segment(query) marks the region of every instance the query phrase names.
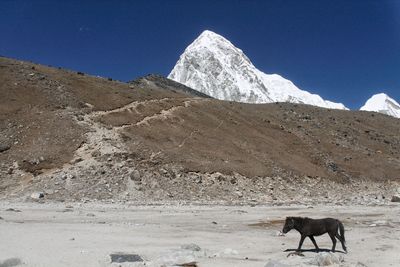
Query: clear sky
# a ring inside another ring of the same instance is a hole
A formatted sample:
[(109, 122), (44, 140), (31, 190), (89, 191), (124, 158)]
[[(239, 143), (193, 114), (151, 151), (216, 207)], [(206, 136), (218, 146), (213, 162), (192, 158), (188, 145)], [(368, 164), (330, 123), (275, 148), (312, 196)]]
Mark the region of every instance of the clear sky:
[(180, 1), (176, 0), (112, 1), (99, 0), (39, 1), (0, 0), (0, 55), (55, 66), (59, 66), (92, 74), (127, 81), (151, 73), (168, 75), (183, 51), (203, 30), (208, 29), (222, 35), (244, 51), (257, 68), (267, 73), (277, 73), (293, 81), (299, 88), (318, 94), (331, 101), (340, 102), (353, 109), (358, 109), (373, 93), (384, 92), (400, 102), (400, 0), (334, 0), (290, 0), (268, 1), (242, 0)]

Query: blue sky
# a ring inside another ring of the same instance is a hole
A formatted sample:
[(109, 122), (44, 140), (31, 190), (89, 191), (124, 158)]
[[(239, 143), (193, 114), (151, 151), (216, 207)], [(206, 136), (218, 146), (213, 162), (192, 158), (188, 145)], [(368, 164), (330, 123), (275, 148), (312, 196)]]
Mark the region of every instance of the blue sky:
[(400, 102), (400, 0), (376, 1), (364, 0), (346, 1), (304, 0), (258, 1), (252, 0), (232, 1), (180, 1), (176, 0), (144, 1), (82, 1), (75, 0), (65, 1), (37, 1), (0, 0), (0, 55), (54, 66), (58, 66), (125, 81), (151, 73), (168, 75), (182, 52), (203, 30), (208, 29), (222, 35), (244, 51), (257, 68), (267, 73), (277, 73), (291, 80), (299, 87), (333, 101), (340, 102), (353, 109), (357, 109), (374, 93), (385, 92)]

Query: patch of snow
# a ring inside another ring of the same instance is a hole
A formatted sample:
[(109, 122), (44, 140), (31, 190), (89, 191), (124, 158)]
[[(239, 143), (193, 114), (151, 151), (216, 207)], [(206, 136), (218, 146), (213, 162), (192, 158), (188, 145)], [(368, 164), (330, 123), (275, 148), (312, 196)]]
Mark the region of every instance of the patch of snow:
[(400, 104), (393, 99), (391, 98), (387, 95), (383, 93), (373, 95), (370, 99), (368, 99), (364, 106), (361, 107), (360, 110), (377, 112), (392, 116), (398, 118), (400, 118)]

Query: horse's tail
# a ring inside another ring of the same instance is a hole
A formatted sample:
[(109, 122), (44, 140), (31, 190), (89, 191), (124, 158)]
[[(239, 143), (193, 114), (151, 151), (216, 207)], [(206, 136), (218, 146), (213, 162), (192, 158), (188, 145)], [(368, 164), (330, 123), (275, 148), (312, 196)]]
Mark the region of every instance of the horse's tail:
[(343, 225), (342, 222), (341, 223), (338, 219), (339, 231), (341, 237), (342, 237), (344, 243), (345, 241), (345, 235), (344, 237), (345, 230)]

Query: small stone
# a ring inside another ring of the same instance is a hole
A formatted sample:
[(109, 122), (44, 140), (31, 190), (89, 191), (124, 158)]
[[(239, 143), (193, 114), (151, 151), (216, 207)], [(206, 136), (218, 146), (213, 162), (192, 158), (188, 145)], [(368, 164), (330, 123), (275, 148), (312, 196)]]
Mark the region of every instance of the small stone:
[(129, 174), (130, 179), (133, 181), (141, 181), (141, 177), (139, 171), (135, 170), (133, 171)]
[(189, 244), (185, 244), (181, 246), (181, 249), (189, 250), (194, 251), (199, 251), (201, 250), (200, 246), (196, 245), (198, 244), (191, 243)]
[(86, 214), (86, 216), (91, 217), (95, 217), (95, 214), (91, 213), (87, 213), (89, 214)]
[(392, 196), (391, 201), (392, 202), (400, 202), (400, 196), (394, 195), (396, 196)]
[(94, 151), (91, 153), (92, 157), (97, 157), (101, 156), (101, 153), (100, 152), (96, 150), (97, 151)]
[(285, 234), (283, 232), (279, 231), (277, 231), (275, 235), (278, 236), (285, 236)]
[(11, 212), (21, 212), (21, 210), (16, 209), (12, 208), (8, 208), (7, 210), (6, 208), (6, 211)]
[(32, 193), (30, 197), (33, 199), (37, 199), (44, 198), (44, 196), (45, 196), (43, 192), (35, 192), (33, 193)]
[(12, 147), (11, 146), (7, 144), (0, 144), (0, 153), (8, 150)]
[(111, 254), (110, 253), (111, 262), (114, 263), (132, 262), (143, 262), (143, 260), (141, 256), (137, 254), (116, 253), (115, 253)]
[(14, 170), (14, 169), (10, 167), (7, 171), (7, 174), (12, 174)]
[(10, 258), (3, 261), (0, 261), (0, 266), (11, 266), (9, 267), (14, 266), (19, 266), (23, 263), (22, 262), (19, 258)]
[(73, 164), (83, 161), (84, 160), (80, 157), (76, 158), (73, 160), (72, 161)]
[(263, 267), (290, 267), (290, 265), (285, 264), (280, 262), (280, 261), (275, 260), (271, 260)]

